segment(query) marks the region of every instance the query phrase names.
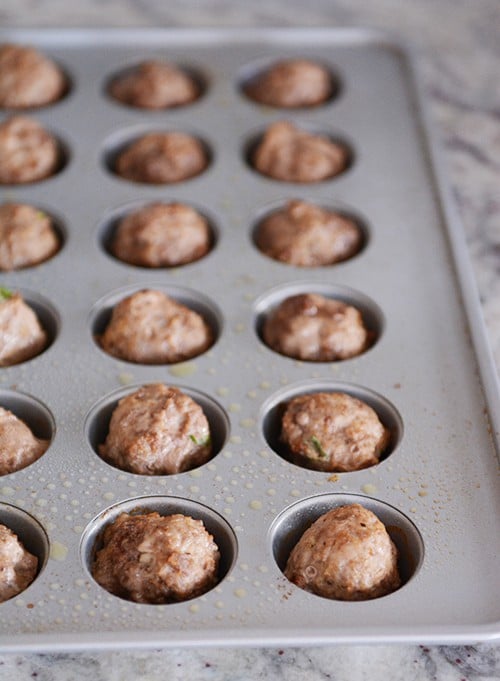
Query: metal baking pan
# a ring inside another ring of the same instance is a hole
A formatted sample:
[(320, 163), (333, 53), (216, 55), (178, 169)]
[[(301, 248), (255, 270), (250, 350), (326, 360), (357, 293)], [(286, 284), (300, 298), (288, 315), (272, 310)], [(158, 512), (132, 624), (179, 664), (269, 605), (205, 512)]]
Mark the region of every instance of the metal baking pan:
[[(71, 92), (62, 102), (29, 113), (59, 136), (67, 153), (67, 165), (57, 176), (37, 184), (1, 188), (0, 199), (31, 202), (57, 217), (65, 242), (58, 256), (38, 267), (2, 275), (1, 285), (22, 291), (46, 320), (54, 340), (48, 350), (29, 362), (1, 370), (0, 402), (23, 415), (39, 434), (53, 438), (50, 448), (36, 464), (0, 479), (0, 519), (10, 524), (41, 559), (40, 575), (24, 593), (0, 605), (0, 648), (4, 651), (183, 645), (283, 645), (342, 642), (456, 642), (499, 638), (500, 480), (498, 474), (498, 385), (482, 322), (463, 235), (447, 193), (408, 51), (389, 36), (366, 30), (1, 30), (0, 40), (34, 45), (56, 59), (71, 79)], [(223, 557), (220, 584), (202, 597), (172, 606), (139, 605), (110, 596), (91, 579), (87, 562), (101, 526), (123, 508), (139, 508), (182, 509), (204, 519), (220, 545)], [(389, 528), (404, 557), (406, 584), (390, 596), (352, 604), (319, 598), (288, 583), (281, 570), (289, 548), (302, 529), (331, 505), (358, 500), (374, 510)], [(220, 451), (208, 464), (185, 474), (147, 478), (113, 469), (92, 448), (112, 403), (131, 388), (154, 380), (182, 386), (207, 407)], [(391, 454), (372, 469), (334, 475), (302, 469), (274, 452), (277, 404), (300, 391), (339, 388), (368, 400), (390, 424), (394, 434)], [(177, 366), (140, 366), (119, 361), (102, 352), (93, 339), (98, 318), (127, 291), (156, 286), (207, 308), (217, 329), (217, 343), (204, 355)], [(331, 364), (299, 362), (272, 353), (257, 335), (261, 315), (287, 292), (314, 290), (357, 301), (372, 318), (379, 340), (359, 358)], [(182, 268), (152, 271), (128, 266), (109, 257), (104, 246), (109, 223), (129, 206), (155, 200), (181, 200), (201, 208), (213, 225), (217, 243), (208, 257)], [(329, 268), (302, 269), (279, 264), (263, 256), (254, 246), (251, 233), (260, 215), (287, 199), (299, 197), (344, 210), (360, 217), (368, 238), (359, 256)], [(301, 186), (273, 181), (257, 175), (246, 163), (247, 147), (269, 123), (282, 117), (345, 139), (353, 154), (349, 170), (333, 180)], [(112, 176), (106, 163), (116, 146), (142, 131), (158, 129), (194, 130), (211, 149), (211, 168), (196, 178), (170, 186), (137, 185)], [(252, 104), (241, 92), (241, 83), (260, 63), (288, 56), (312, 57), (328, 65), (341, 83), (336, 97), (321, 108), (284, 112)], [(132, 110), (109, 100), (105, 88), (111, 74), (152, 55), (191, 67), (205, 82), (205, 95), (191, 106), (161, 113)]]

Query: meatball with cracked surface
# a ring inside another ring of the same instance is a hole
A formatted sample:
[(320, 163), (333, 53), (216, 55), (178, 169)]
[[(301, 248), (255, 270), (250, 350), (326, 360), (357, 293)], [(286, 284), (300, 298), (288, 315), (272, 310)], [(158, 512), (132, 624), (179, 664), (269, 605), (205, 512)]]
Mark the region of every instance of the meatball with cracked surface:
[(97, 551), (92, 570), (93, 577), (104, 589), (119, 597), (139, 603), (160, 604), (184, 601), (201, 595), (217, 584), (220, 552), (212, 536), (206, 529), (202, 521), (183, 514), (161, 516), (156, 512), (138, 515), (122, 514), (104, 529), (101, 549)]
[(190, 397), (177, 388), (159, 384), (149, 384), (128, 395), (120, 400), (112, 415), (107, 436), (104, 444), (99, 446), (99, 454), (112, 465), (127, 471), (143, 475), (168, 475), (182, 472), (201, 465), (211, 457), (212, 449), (209, 423), (201, 407)]
[(301, 200), (294, 200), (288, 202), (283, 208), (268, 215), (258, 226), (255, 238), (256, 245), (264, 254), (276, 260), (292, 265), (303, 267), (327, 266), (350, 258), (361, 249), (363, 238), (361, 231), (354, 221), (340, 214)]
[(354, 504), (334, 508), (316, 520), (304, 533), (291, 552), (285, 570), (285, 576), (302, 589), (330, 599), (353, 601), (367, 600), (384, 596), (398, 589), (401, 584), (397, 563), (398, 552), (385, 527), (375, 514), (359, 504)]
[(104, 332), (98, 340), (103, 350), (117, 358), (136, 363), (147, 364), (172, 364), (190, 359), (206, 351), (213, 344), (213, 335), (210, 327), (200, 314), (179, 303), (160, 291), (145, 289), (137, 292), (125, 298), (114, 307), (110, 320)]
[(179, 132), (152, 132), (144, 135), (134, 141), (118, 154), (115, 165), (115, 170), (118, 175), (133, 182), (149, 184), (166, 184), (177, 183), (191, 178), (198, 175), (205, 170), (208, 165), (208, 158), (203, 144), (197, 139), (191, 135)]
[(46, 451), (50, 443), (49, 441), (35, 437), (33, 433), (26, 423), (20, 419), (7, 409), (0, 407), (0, 475), (6, 475), (22, 469), (39, 459)]
[(53, 226), (51, 218), (45, 213), (29, 205), (14, 203), (7, 203), (0, 206), (0, 270), (7, 271), (30, 267), (43, 262), (52, 257), (60, 249), (60, 240)]
[(328, 298), (312, 292), (288, 297), (267, 315), (262, 331), (263, 340), (272, 350), (289, 357), (305, 361), (326, 362), (343, 360), (357, 356), (367, 349), (372, 339), (372, 335), (365, 327), (361, 313), (356, 308), (341, 301)]
[(200, 92), (198, 85), (190, 75), (180, 68), (172, 64), (158, 60), (148, 60), (128, 69), (114, 78), (109, 87), (109, 92), (112, 97), (124, 104), (138, 108), (153, 109), (166, 109), (186, 105), (199, 98)]
[(129, 264), (145, 267), (174, 267), (196, 261), (208, 253), (211, 246), (211, 231), (206, 219), (191, 207), (181, 203), (151, 203), (127, 215), (118, 223), (109, 249), (115, 257)]
[(11, 366), (35, 357), (43, 351), (48, 345), (48, 335), (41, 325), (35, 312), (23, 299), (20, 294), (0, 288), (0, 367)]
[(299, 395), (288, 402), (281, 421), (281, 439), (286, 445), (294, 462), (312, 469), (330, 472), (346, 472), (360, 470), (377, 464), (390, 442), (390, 432), (381, 422), (376, 412), (368, 405), (362, 401), (345, 393), (335, 392), (329, 393), (319, 392), (309, 394)]
[(348, 153), (344, 146), (331, 140), (325, 136), (309, 133), (286, 121), (279, 121), (269, 126), (262, 138), (252, 153), (252, 163), (256, 170), (264, 175), (280, 181), (299, 183), (310, 183), (319, 182), (334, 177), (346, 169), (348, 162)]
[(290, 59), (277, 62), (253, 77), (244, 89), (247, 96), (264, 105), (282, 108), (315, 107), (325, 102), (331, 97), (333, 89), (331, 76), (326, 68), (316, 62), (305, 59)]
[(0, 524), (0, 602), (6, 601), (23, 591), (32, 583), (36, 576), (38, 565), (38, 559), (25, 548), (15, 533), (3, 524)]
[(32, 47), (10, 44), (2, 44), (0, 48), (0, 107), (21, 109), (48, 105), (60, 99), (65, 94), (67, 87), (66, 79), (60, 68), (50, 59)]
[(14, 116), (0, 123), (0, 184), (25, 184), (39, 181), (48, 178), (57, 172), (60, 166), (60, 152), (56, 139), (36, 121), (24, 116)]

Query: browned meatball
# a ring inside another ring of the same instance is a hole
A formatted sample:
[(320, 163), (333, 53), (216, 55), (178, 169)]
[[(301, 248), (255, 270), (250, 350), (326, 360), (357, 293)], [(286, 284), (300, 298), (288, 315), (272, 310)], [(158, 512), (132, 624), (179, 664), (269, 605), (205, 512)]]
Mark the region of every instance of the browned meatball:
[(24, 590), (29, 586), (36, 576), (38, 564), (38, 559), (25, 549), (16, 534), (4, 525), (0, 524), (0, 602), (3, 602), (15, 596)]
[(0, 270), (6, 271), (30, 267), (40, 263), (50, 258), (59, 250), (60, 245), (58, 236), (53, 226), (52, 221), (47, 214), (27, 204), (7, 203), (0, 206)]
[(330, 178), (340, 173), (346, 168), (348, 161), (348, 155), (346, 149), (341, 145), (323, 136), (309, 133), (298, 128), (286, 121), (280, 121), (269, 126), (262, 139), (258, 144), (252, 155), (252, 162), (255, 168), (262, 174), (281, 181), (300, 183), (314, 183)]
[(17, 116), (0, 123), (0, 184), (21, 184), (39, 181), (52, 175), (60, 168), (60, 155), (57, 142), (54, 137), (35, 121), (27, 117)]
[(115, 168), (118, 175), (135, 182), (151, 184), (165, 184), (176, 183), (193, 177), (204, 171), (208, 164), (207, 154), (202, 143), (197, 139), (190, 135), (178, 132), (170, 132), (164, 133), (158, 132), (147, 134), (134, 141), (118, 155)]
[(357, 309), (338, 300), (326, 298), (318, 294), (307, 293), (291, 296), (278, 305), (266, 318), (263, 328), (263, 339), (270, 348), (286, 356), (307, 361), (337, 361), (357, 356), (367, 349), (371, 340), (371, 335), (364, 325), (362, 315)]
[(151, 290), (142, 290), (125, 298), (115, 306), (109, 323), (100, 339), (101, 347), (108, 353), (116, 357), (132, 362), (146, 364), (166, 364), (179, 362), (195, 357), (209, 348), (213, 342), (213, 335), (209, 326), (198, 313), (175, 301), (161, 291)]
[(200, 406), (191, 398), (176, 388), (160, 384), (149, 384), (120, 400), (112, 415), (105, 443), (99, 446), (99, 454), (111, 464), (124, 470), (143, 475), (165, 475), (178, 473), (191, 469), (204, 463), (210, 458), (212, 450), (209, 424)]
[(47, 105), (61, 98), (65, 93), (67, 86), (66, 79), (58, 66), (51, 60), (32, 47), (6, 44), (0, 46), (0, 107), (9, 108), (27, 108)]
[(265, 105), (284, 108), (313, 107), (323, 103), (330, 98), (332, 91), (332, 81), (328, 70), (323, 66), (315, 62), (304, 59), (292, 59), (277, 62), (251, 79), (245, 89), (247, 95), (260, 103)]
[(118, 224), (109, 250), (119, 259), (133, 265), (148, 267), (172, 267), (192, 262), (202, 257), (211, 249), (211, 231), (205, 218), (192, 208), (180, 203), (152, 203), (125, 216)]
[(27, 360), (41, 353), (46, 347), (48, 343), (48, 337), (46, 332), (42, 327), (33, 309), (27, 305), (19, 294), (10, 292), (6, 289), (0, 289), (0, 366), (11, 366)]
[(397, 590), (401, 584), (397, 564), (397, 549), (389, 536), (385, 527), (375, 514), (358, 504), (353, 504), (332, 509), (317, 520), (306, 530), (290, 554), (285, 571), (286, 577), (301, 588), (324, 597), (339, 600), (359, 601), (380, 597)]
[(371, 407), (360, 400), (344, 393), (327, 393), (319, 392), (297, 396), (289, 401), (282, 418), (281, 439), (287, 446), (294, 462), (309, 468), (331, 472), (355, 471), (377, 464), (381, 455), (389, 444), (390, 432), (380, 421), (376, 413)]
[(114, 522), (106, 527), (103, 536), (103, 548), (97, 552), (92, 571), (95, 580), (106, 590), (119, 597), (139, 603), (160, 604), (183, 601), (199, 596), (216, 585), (220, 553), (212, 536), (205, 528), (203, 522), (181, 514), (162, 516), (154, 512), (142, 515), (121, 514)]
[(325, 266), (350, 258), (358, 252), (362, 244), (362, 234), (355, 222), (339, 214), (304, 201), (294, 200), (287, 203), (285, 207), (271, 214), (259, 224), (255, 240), (259, 249), (273, 259), (297, 266), (308, 267)]
[(123, 103), (134, 107), (150, 109), (164, 109), (189, 104), (200, 95), (198, 86), (192, 77), (175, 65), (155, 60), (143, 62), (117, 76), (112, 82), (109, 88), (111, 96)]
[(35, 437), (29, 427), (21, 420), (8, 410), (0, 407), (0, 475), (5, 475), (24, 468), (40, 458), (45, 452), (50, 444), (48, 440), (39, 439)]

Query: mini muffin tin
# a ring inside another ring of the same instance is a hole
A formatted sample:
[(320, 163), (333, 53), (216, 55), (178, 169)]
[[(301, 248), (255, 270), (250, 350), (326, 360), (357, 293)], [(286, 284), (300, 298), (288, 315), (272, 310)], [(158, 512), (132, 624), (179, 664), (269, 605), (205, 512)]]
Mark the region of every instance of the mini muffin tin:
[[(70, 92), (57, 104), (26, 112), (55, 133), (65, 151), (66, 164), (56, 176), (32, 185), (1, 187), (0, 200), (30, 203), (53, 215), (64, 238), (60, 252), (40, 266), (2, 275), (0, 285), (20, 291), (39, 313), (52, 339), (47, 351), (26, 363), (0, 370), (0, 404), (23, 417), (37, 435), (52, 440), (44, 456), (28, 468), (0, 478), (0, 520), (13, 529), (40, 560), (39, 576), (22, 594), (0, 605), (0, 648), (5, 651), (177, 645), (273, 645), (347, 642), (488, 640), (499, 637), (499, 562), (498, 387), (461, 231), (443, 183), (408, 52), (389, 36), (365, 30), (3, 30), (0, 41), (34, 45), (56, 60), (70, 77)], [(219, 585), (201, 597), (177, 605), (140, 605), (111, 596), (92, 580), (90, 565), (103, 526), (120, 512), (138, 509), (185, 513), (203, 520), (218, 542), (222, 556)], [(354, 603), (323, 599), (293, 586), (282, 573), (290, 548), (309, 524), (334, 505), (359, 502), (377, 513), (399, 548), (404, 586), (384, 598)], [(214, 457), (205, 465), (180, 475), (145, 477), (114, 469), (96, 454), (116, 400), (142, 384), (158, 381), (181, 387), (204, 407), (213, 431)], [(307, 470), (290, 462), (278, 439), (280, 403), (296, 394), (321, 390), (342, 390), (369, 402), (392, 432), (391, 447), (378, 465), (359, 472), (336, 474)], [(95, 340), (116, 301), (144, 287), (161, 289), (207, 315), (217, 339), (205, 354), (175, 366), (145, 366), (120, 361), (104, 353)], [(259, 336), (263, 315), (287, 295), (310, 290), (357, 303), (376, 338), (372, 346), (359, 357), (335, 363), (298, 362), (268, 350)], [(154, 201), (182, 201), (199, 209), (211, 223), (215, 242), (208, 256), (181, 268), (151, 270), (130, 266), (111, 257), (106, 248), (114, 221), (131, 207)], [(365, 236), (363, 249), (354, 258), (329, 267), (301, 269), (271, 260), (256, 249), (253, 236), (257, 220), (294, 197), (358, 217)], [(248, 166), (248, 151), (271, 122), (284, 119), (343, 141), (350, 149), (350, 167), (338, 177), (307, 186), (264, 178)], [(172, 185), (135, 184), (115, 176), (108, 167), (118, 149), (142, 133), (177, 129), (202, 139), (210, 153), (210, 167), (194, 179)], [(243, 84), (264, 64), (287, 57), (307, 57), (327, 65), (339, 85), (332, 100), (314, 109), (280, 110), (255, 104), (243, 94)], [(203, 96), (191, 105), (164, 111), (138, 110), (115, 102), (105, 93), (110, 78), (142, 59), (165, 58), (197, 73), (204, 84)]]

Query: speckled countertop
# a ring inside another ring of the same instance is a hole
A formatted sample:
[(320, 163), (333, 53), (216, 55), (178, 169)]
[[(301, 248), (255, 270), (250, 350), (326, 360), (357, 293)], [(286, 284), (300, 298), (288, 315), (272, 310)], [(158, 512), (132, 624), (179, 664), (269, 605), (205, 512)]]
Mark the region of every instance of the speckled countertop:
[[(375, 0), (310, 0), (306, 3), (280, 0), (188, 0), (163, 2), (159, 0), (1, 0), (0, 25), (16, 27), (90, 26), (372, 26), (386, 29), (413, 43), (436, 127), (442, 143), (456, 202), (463, 222), (494, 357), (500, 368), (500, 282), (498, 261), (500, 250), (500, 82), (500, 44), (498, 40), (500, 6), (496, 0)], [(231, 679), (330, 679), (355, 681), (359, 679), (483, 680), (500, 679), (500, 646), (472, 643), (468, 646), (351, 646), (285, 649), (170, 649), (165, 651), (135, 652), (131, 651), (46, 655), (0, 655), (0, 679), (19, 681), (35, 678), (58, 681), (77, 679), (96, 681), (138, 679), (209, 679), (216, 681)]]

